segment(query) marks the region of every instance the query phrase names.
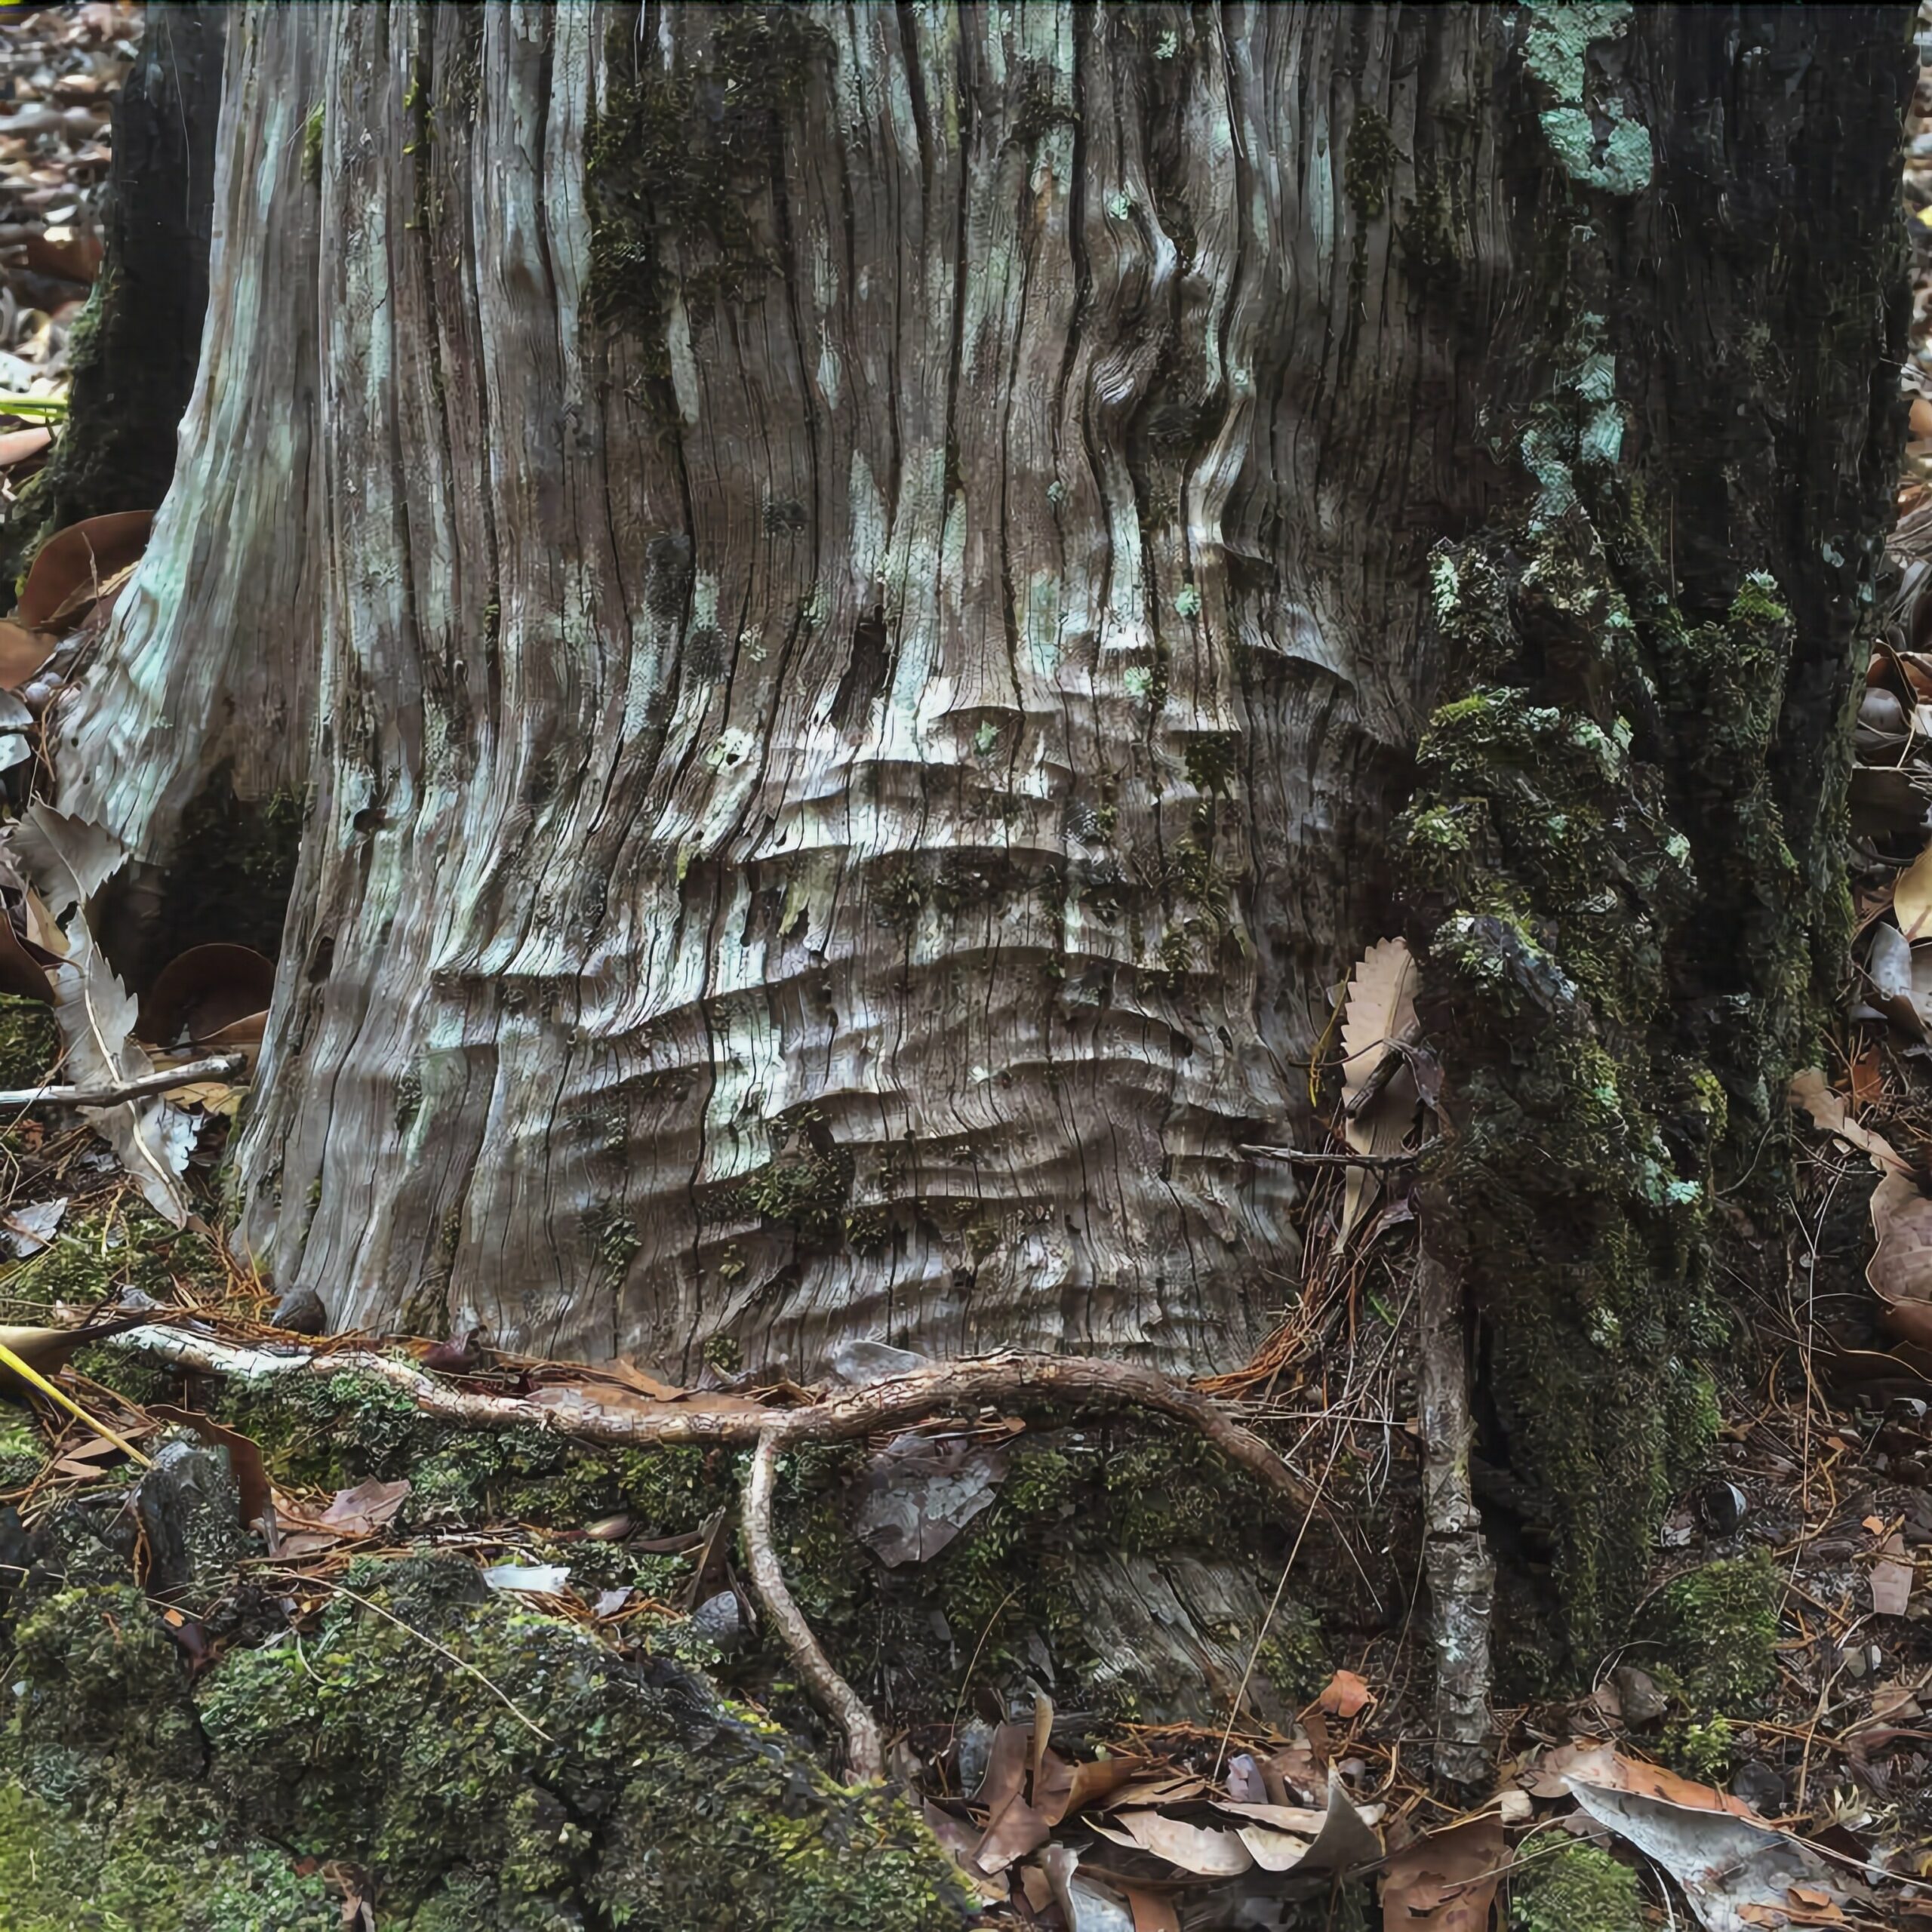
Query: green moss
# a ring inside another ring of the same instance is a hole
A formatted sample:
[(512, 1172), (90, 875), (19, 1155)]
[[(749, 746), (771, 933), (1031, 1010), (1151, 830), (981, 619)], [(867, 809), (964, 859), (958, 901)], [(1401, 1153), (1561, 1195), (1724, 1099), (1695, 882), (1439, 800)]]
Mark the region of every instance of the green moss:
[(340, 1932), (341, 1899), (330, 1893), (318, 1869), (299, 1877), (286, 1850), (232, 1832), (216, 1807), (183, 1792), (167, 1790), (157, 1798), (136, 1795), (84, 1816), (31, 1795), (12, 1780), (0, 1776), (0, 1919), (11, 1932)]
[(1510, 1876), (1508, 1910), (1509, 1932), (1642, 1932), (1645, 1924), (1640, 1884), (1635, 1872), (1597, 1845), (1566, 1841), (1553, 1832), (1532, 1841)]
[(1672, 1674), (1692, 1712), (1700, 1715), (1746, 1715), (1777, 1681), (1776, 1651), (1783, 1588), (1769, 1557), (1761, 1555), (1715, 1562), (1684, 1573), (1668, 1584), (1650, 1623), (1661, 1663)]
[(58, 1031), (49, 1005), (10, 995), (0, 995), (0, 1087), (12, 1089), (34, 1088), (48, 1081), (60, 1051)]
[[(1772, 1118), (1764, 1069), (1796, 1064), (1813, 1006), (1804, 895), (1783, 839), (1769, 771), (1786, 649), (1785, 620), (1768, 580), (1747, 580), (1723, 623), (1687, 626), (1650, 590), (1654, 562), (1634, 534), (1632, 500), (1594, 483), (1555, 521), (1537, 516), (1503, 537), (1444, 549), (1431, 570), (1434, 618), (1466, 678), (1436, 710), (1418, 748), (1419, 786), (1401, 826), (1404, 872), (1426, 962), (1428, 1020), (1459, 1094), (1459, 1134), (1438, 1175), (1469, 1243), (1469, 1277), (1487, 1329), (1502, 1455), (1528, 1487), (1557, 1549), (1556, 1581), (1578, 1650), (1594, 1651), (1636, 1600), (1657, 1515), (1711, 1439), (1715, 1392), (1702, 1361), (1728, 1334), (1715, 1310), (1706, 1238), (1710, 1204), (1727, 1177), (1746, 1174)], [(1567, 409), (1600, 408), (1601, 383), (1580, 349)], [(1694, 1022), (1686, 986), (1711, 989)], [(1639, 749), (1631, 718), (1647, 718), (1651, 743)]]
[(684, 46), (671, 70), (633, 58), (635, 14), (612, 25), (611, 72), (619, 78), (589, 129), (586, 168), (592, 219), (590, 305), (600, 321), (637, 336), (648, 372), (662, 379), (672, 373), (666, 329), (674, 303), (681, 298), (688, 309), (742, 296), (771, 271), (772, 249), (757, 217), (759, 200), (781, 165), (784, 125), (799, 107), (831, 42), (824, 29), (795, 5), (749, 5), (712, 14), (709, 45), (698, 60)]
[(0, 1492), (17, 1490), (32, 1482), (46, 1461), (45, 1443), (30, 1416), (20, 1411), (0, 1409)]
[(304, 120), (301, 168), (302, 177), (305, 183), (312, 186), (320, 183), (323, 168), (324, 151), (325, 114), (324, 104), (318, 101)]
[(1718, 1716), (1703, 1721), (1687, 1721), (1667, 1725), (1659, 1743), (1659, 1755), (1664, 1762), (1687, 1777), (1720, 1787), (1728, 1780), (1737, 1753), (1737, 1740), (1732, 1724), (1726, 1718)]
[(1358, 109), (1351, 126), (1343, 164), (1343, 186), (1347, 202), (1361, 223), (1379, 219), (1387, 211), (1398, 156), (1389, 123), (1377, 109), (1365, 106)]
[(397, 1921), (463, 1928), (566, 1926), (589, 1910), (626, 1927), (685, 1932), (740, 1926), (783, 1932), (863, 1925), (875, 1932), (921, 1932), (963, 1921), (965, 1906), (948, 1862), (902, 1801), (835, 1786), (763, 1720), (712, 1698), (700, 1681), (661, 1659), (645, 1669), (626, 1664), (569, 1623), (537, 1615), (484, 1591), (468, 1563), (429, 1559), (357, 1566), (299, 1650), (291, 1641), (229, 1654), (196, 1688), (214, 1789), (258, 1829), (297, 1850), (352, 1860), (375, 1872)]
[(746, 1210), (764, 1220), (788, 1224), (802, 1236), (823, 1239), (842, 1238), (844, 1210), (850, 1192), (853, 1168), (851, 1155), (836, 1149), (824, 1154), (808, 1152), (771, 1163), (739, 1184), (738, 1196)]

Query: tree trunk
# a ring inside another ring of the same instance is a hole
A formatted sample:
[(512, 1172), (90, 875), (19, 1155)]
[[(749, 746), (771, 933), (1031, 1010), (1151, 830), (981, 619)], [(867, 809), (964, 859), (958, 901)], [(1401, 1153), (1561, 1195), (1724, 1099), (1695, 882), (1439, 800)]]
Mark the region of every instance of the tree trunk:
[(10, 520), (9, 549), (28, 552), (38, 535), (100, 513), (154, 509), (168, 488), (175, 466), (177, 429), (195, 379), (208, 288), (211, 189), (223, 85), (224, 8), (158, 0), (146, 10), (140, 48), (115, 103), (109, 189), (103, 205), (104, 262), (88, 317), (75, 331), (67, 432)]
[(1906, 8), (451, 7), (238, 9), (199, 428), (96, 680), (62, 720), (61, 800), (168, 866), (185, 808), (226, 759), (255, 798), (307, 774), (309, 798), (266, 1051), (235, 1161), (245, 1236), (285, 1287), (314, 1286), (340, 1325), (488, 1326), (508, 1346), (593, 1357), (625, 1349), (681, 1374), (731, 1354), (811, 1370), (853, 1336), (949, 1355), (1022, 1344), (1212, 1371), (1242, 1361), (1297, 1292), (1295, 1171), (1241, 1147), (1303, 1135), (1333, 990), (1366, 943), (1404, 926), (1420, 955), (1451, 1131), (1433, 1189), (1483, 1323), (1484, 1459), (1557, 1552), (1582, 1640), (1622, 1597), (1700, 1410), (1697, 1361), (1723, 1334), (1706, 1275), (1714, 1195), (1752, 1169), (1840, 949), (1843, 715), (1893, 469), (1903, 308), (1894, 162), (1908, 72)]

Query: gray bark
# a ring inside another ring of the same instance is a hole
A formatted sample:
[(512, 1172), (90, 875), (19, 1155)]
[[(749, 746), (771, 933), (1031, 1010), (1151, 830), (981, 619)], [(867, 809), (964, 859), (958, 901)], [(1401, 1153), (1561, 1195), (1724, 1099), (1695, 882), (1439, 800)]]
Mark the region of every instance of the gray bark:
[[(340, 1324), (488, 1325), (504, 1343), (552, 1353), (632, 1352), (685, 1374), (715, 1341), (808, 1367), (854, 1334), (943, 1355), (1018, 1343), (1208, 1370), (1242, 1360), (1295, 1289), (1294, 1175), (1239, 1148), (1291, 1137), (1332, 989), (1364, 940), (1395, 929), (1389, 844), (1443, 665), (1426, 635), (1428, 550), (1522, 494), (1514, 416), (1540, 392), (1547, 320), (1525, 297), (1527, 206), (1549, 165), (1515, 84), (1516, 9), (1311, 7), (789, 9), (781, 44), (734, 75), (730, 34), (777, 34), (774, 15), (694, 6), (437, 8), (240, 9), (216, 280), (198, 438), (60, 759), (63, 805), (116, 827), (153, 863), (225, 745), (261, 791), (309, 775), (312, 799), (266, 1047), (236, 1160), (245, 1236), (286, 1288), (315, 1287)], [(642, 166), (645, 258), (666, 299), (613, 312), (592, 272), (614, 186), (586, 182), (586, 149), (643, 103), (676, 115)], [(316, 222), (295, 219), (307, 74), (325, 72)]]

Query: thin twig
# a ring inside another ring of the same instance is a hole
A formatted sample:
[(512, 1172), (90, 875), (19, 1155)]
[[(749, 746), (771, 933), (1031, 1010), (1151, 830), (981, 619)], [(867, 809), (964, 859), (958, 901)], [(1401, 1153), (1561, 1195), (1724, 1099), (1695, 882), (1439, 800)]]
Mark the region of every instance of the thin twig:
[(1269, 1158), (1303, 1165), (1355, 1167), (1366, 1168), (1393, 1168), (1417, 1165), (1428, 1156), (1438, 1143), (1433, 1138), (1419, 1148), (1387, 1154), (1365, 1153), (1351, 1151), (1314, 1151), (1266, 1145), (1241, 1145), (1237, 1151), (1251, 1158)]
[(644, 1414), (585, 1410), (568, 1416), (525, 1400), (456, 1390), (406, 1362), (364, 1349), (277, 1352), (151, 1324), (115, 1337), (122, 1344), (188, 1368), (252, 1379), (294, 1374), (364, 1373), (408, 1392), (425, 1414), (472, 1426), (539, 1426), (580, 1440), (626, 1442), (749, 1444), (755, 1451), (743, 1503), (743, 1527), (753, 1587), (808, 1688), (845, 1736), (851, 1772), (860, 1780), (883, 1778), (884, 1751), (876, 1720), (827, 1659), (786, 1586), (771, 1537), (771, 1492), (778, 1454), (801, 1442), (848, 1440), (946, 1411), (970, 1413), (987, 1403), (1092, 1404), (1148, 1409), (1191, 1424), (1220, 1452), (1304, 1512), (1297, 1548), (1320, 1505), (1319, 1486), (1311, 1486), (1276, 1451), (1209, 1398), (1152, 1370), (1095, 1358), (1014, 1352), (931, 1365), (789, 1409), (709, 1407), (697, 1395)]
[(768, 1426), (758, 1440), (743, 1499), (742, 1525), (750, 1580), (765, 1614), (778, 1633), (807, 1688), (844, 1736), (848, 1772), (855, 1782), (880, 1782), (885, 1776), (883, 1742), (878, 1727), (869, 1709), (828, 1659), (787, 1587), (772, 1540), (771, 1507), (780, 1438), (777, 1428)]
[(113, 1106), (171, 1091), (183, 1087), (226, 1080), (246, 1070), (247, 1055), (237, 1054), (212, 1057), (152, 1073), (113, 1087), (50, 1086), (0, 1091), (0, 1109), (50, 1104), (90, 1107)]
[(1422, 1037), (1421, 1020), (1417, 1017), (1382, 1043), (1386, 1051), (1385, 1056), (1375, 1066), (1356, 1093), (1347, 1098), (1342, 1108), (1344, 1118), (1353, 1121), (1367, 1111), (1389, 1084), (1398, 1069), (1408, 1063), (1407, 1050), (1419, 1044)]

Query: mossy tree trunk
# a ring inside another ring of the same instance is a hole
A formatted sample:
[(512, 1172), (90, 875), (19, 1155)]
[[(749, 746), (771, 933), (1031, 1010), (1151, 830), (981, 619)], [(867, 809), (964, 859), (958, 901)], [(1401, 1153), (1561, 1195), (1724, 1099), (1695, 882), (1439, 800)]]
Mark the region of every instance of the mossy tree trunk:
[[(1697, 1357), (1721, 1340), (1703, 1263), (1717, 1189), (1751, 1167), (1844, 931), (1833, 860), (1845, 764), (1841, 722), (1884, 517), (1903, 308), (1894, 165), (1908, 70), (1905, 8), (423, 7), (237, 9), (238, 68), (223, 133), (227, 199), (206, 368), (277, 335), (220, 435), (188, 442), (170, 518), (61, 736), (62, 801), (172, 861), (185, 804), (245, 742), (311, 786), (266, 1054), (236, 1158), (245, 1234), (285, 1285), (314, 1285), (342, 1324), (488, 1324), (530, 1350), (638, 1353), (678, 1374), (719, 1345), (808, 1371), (854, 1334), (945, 1355), (1024, 1343), (1226, 1368), (1264, 1334), (1297, 1274), (1294, 1181), (1240, 1146), (1308, 1131), (1306, 1071), (1350, 959), (1404, 921), (1422, 955), (1454, 1132), (1432, 1203), (1484, 1318), (1489, 1448), (1555, 1537), (1580, 1632), (1620, 1595), (1674, 1454), (1699, 1424)], [(281, 617), (241, 648), (182, 627), (178, 595), (252, 596), (269, 569)]]

